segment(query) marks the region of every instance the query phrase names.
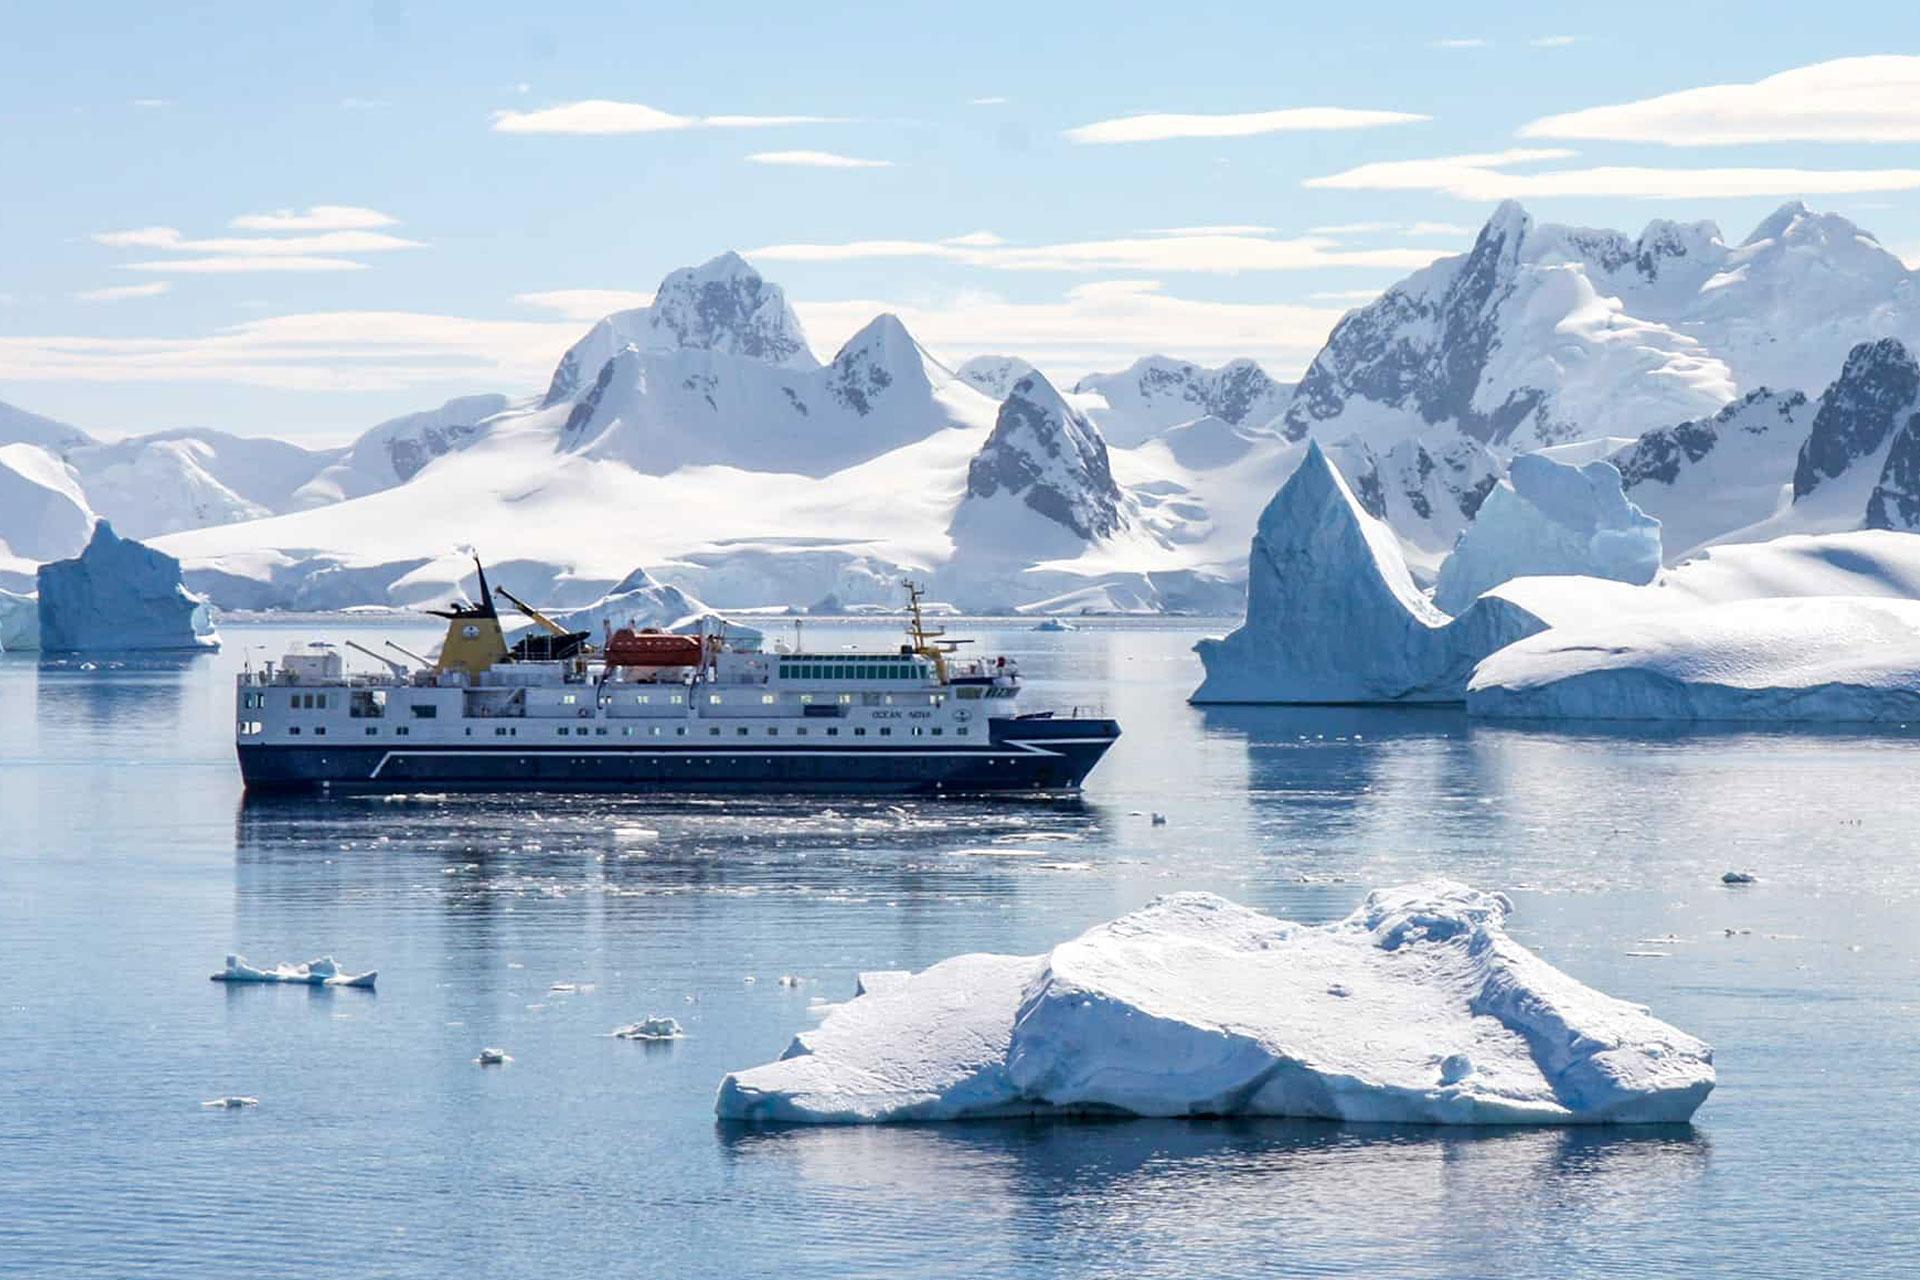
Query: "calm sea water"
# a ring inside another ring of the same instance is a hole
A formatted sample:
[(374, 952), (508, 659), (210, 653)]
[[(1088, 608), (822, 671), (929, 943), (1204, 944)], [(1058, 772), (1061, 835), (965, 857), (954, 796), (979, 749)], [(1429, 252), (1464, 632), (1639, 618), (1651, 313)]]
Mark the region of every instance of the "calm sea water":
[[(243, 803), (231, 757), (231, 676), (250, 645), (275, 653), (316, 628), (232, 627), (218, 657), (99, 668), (0, 657), (0, 1273), (9, 1276), (1001, 1276), (1913, 1274), (1920, 1246), (1920, 733), (1621, 736), (1484, 728), (1446, 711), (1191, 709), (1194, 626), (1113, 626), (1060, 635), (980, 628), (981, 648), (1020, 656), (1034, 704), (1102, 702), (1127, 731), (1076, 804), (545, 798)], [(1690, 1128), (1470, 1133), (1275, 1122), (1122, 1122), (743, 1132), (715, 1126), (711, 1096), (724, 1071), (775, 1057), (818, 999), (846, 998), (859, 968), (920, 967), (962, 950), (1035, 951), (1170, 889), (1207, 888), (1295, 919), (1345, 915), (1369, 887), (1438, 873), (1513, 894), (1516, 936), (1583, 980), (1635, 1001), (1716, 1045), (1721, 1084)], [(205, 979), (235, 949), (260, 963), (333, 955), (381, 974), (378, 992), (222, 987)], [(606, 1034), (651, 1012), (679, 1018), (687, 1039), (650, 1047)], [(894, 640), (889, 631), (812, 627), (810, 644)], [(199, 1104), (226, 1093), (258, 1096), (258, 1108), (216, 1113)], [(473, 1065), (487, 1044), (513, 1055), (504, 1069)], [(1734, 866), (1763, 877), (1743, 890), (1717, 883)]]

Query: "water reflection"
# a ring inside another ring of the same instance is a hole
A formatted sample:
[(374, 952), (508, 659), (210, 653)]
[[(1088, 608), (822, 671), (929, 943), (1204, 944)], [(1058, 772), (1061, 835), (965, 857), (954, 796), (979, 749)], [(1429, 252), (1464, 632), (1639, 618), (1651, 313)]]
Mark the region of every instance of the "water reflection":
[(1544, 1248), (1543, 1222), (1572, 1212), (1594, 1230), (1643, 1217), (1674, 1195), (1692, 1192), (1710, 1169), (1711, 1144), (1691, 1126), (1539, 1129), (1469, 1129), (1240, 1119), (966, 1123), (953, 1125), (715, 1130), (722, 1152), (743, 1176), (767, 1165), (801, 1189), (802, 1203), (848, 1197), (886, 1208), (865, 1225), (879, 1233), (952, 1219), (997, 1221), (1019, 1232), (1013, 1253), (1034, 1249), (1077, 1256), (1097, 1247), (1110, 1274), (1178, 1258), (1192, 1275), (1211, 1274), (1258, 1256), (1285, 1273), (1334, 1265), (1359, 1272), (1430, 1254), (1436, 1239), (1472, 1239), (1480, 1257), (1525, 1257)]

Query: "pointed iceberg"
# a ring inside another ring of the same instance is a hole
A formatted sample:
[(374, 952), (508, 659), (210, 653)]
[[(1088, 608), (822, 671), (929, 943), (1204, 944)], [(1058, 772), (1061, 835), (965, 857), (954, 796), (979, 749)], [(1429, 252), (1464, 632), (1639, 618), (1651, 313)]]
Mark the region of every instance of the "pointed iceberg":
[(1301, 464), (1262, 514), (1250, 552), (1247, 618), (1241, 627), (1223, 639), (1202, 641), (1196, 647), (1206, 668), (1206, 678), (1191, 700), (1197, 703), (1309, 703), (1450, 702), (1463, 700), (1467, 677), (1480, 658), (1546, 625), (1537, 615), (1497, 595), (1481, 598), (1457, 619), (1436, 608), (1415, 585), (1392, 529), (1368, 514), (1317, 442), (1310, 442)]
[(104, 519), (95, 526), (90, 542), (77, 558), (44, 564), (38, 570), (41, 648), (53, 652), (208, 649), (220, 646), (205, 600), (185, 588), (178, 559), (133, 540), (121, 538)]

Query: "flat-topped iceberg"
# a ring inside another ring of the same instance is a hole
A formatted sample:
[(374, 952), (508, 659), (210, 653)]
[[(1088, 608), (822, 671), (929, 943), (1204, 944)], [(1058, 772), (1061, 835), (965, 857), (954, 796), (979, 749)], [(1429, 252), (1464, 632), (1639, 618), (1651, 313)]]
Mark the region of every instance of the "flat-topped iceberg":
[(1492, 489), (1438, 573), (1433, 600), (1440, 609), (1458, 615), (1487, 590), (1520, 576), (1577, 575), (1638, 584), (1652, 582), (1662, 566), (1661, 523), (1635, 506), (1623, 493), (1621, 472), (1609, 461), (1596, 461), (1576, 466), (1538, 454), (1516, 456), (1505, 479)]
[(1197, 645), (1207, 676), (1192, 698), (1195, 703), (1271, 702), (1284, 703), (1459, 702), (1474, 665), (1488, 654), (1547, 625), (1539, 616), (1499, 594), (1477, 598), (1459, 617), (1450, 617), (1432, 604), (1415, 584), (1393, 531), (1368, 513), (1318, 443), (1310, 442), (1301, 463), (1262, 514), (1250, 551), (1247, 614), (1243, 625), (1223, 639), (1204, 639)]
[(1169, 895), (1038, 956), (962, 955), (907, 977), (864, 983), (864, 994), (828, 1010), (820, 1027), (800, 1033), (778, 1061), (726, 1076), (715, 1105), (723, 1120), (803, 1123), (865, 1123), (1073, 1113), (1173, 1116), (1253, 1115), (1438, 1124), (1662, 1123), (1687, 1121), (1715, 1085), (1711, 1048), (1633, 1005), (1591, 989), (1538, 958), (1506, 935), (1509, 900), (1447, 880), (1375, 891), (1346, 919), (1319, 927), (1291, 924), (1203, 892)]
[(106, 520), (96, 523), (90, 541), (78, 557), (44, 564), (38, 569), (40, 648), (56, 652), (202, 649), (219, 647), (206, 602), (184, 587), (179, 560), (137, 541), (119, 537)]
[(1747, 600), (1564, 626), (1521, 641), (1491, 656), (1479, 666), (1467, 692), (1472, 715), (1513, 718), (1644, 719), (1875, 722), (1920, 720), (1920, 601), (1818, 597)]
[(251, 966), (242, 956), (228, 954), (222, 970), (210, 975), (210, 980), (231, 983), (275, 983), (316, 986), (370, 988), (375, 987), (377, 972), (371, 971), (361, 974), (344, 973), (331, 956), (299, 964), (283, 963), (268, 969)]

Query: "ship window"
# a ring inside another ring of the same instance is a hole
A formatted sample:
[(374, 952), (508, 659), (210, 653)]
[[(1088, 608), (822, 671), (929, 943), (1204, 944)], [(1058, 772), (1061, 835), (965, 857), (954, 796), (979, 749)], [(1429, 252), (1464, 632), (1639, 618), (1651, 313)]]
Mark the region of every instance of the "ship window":
[(799, 702), (803, 704), (811, 704), (813, 701), (813, 694), (800, 694), (798, 697)]
[(715, 726), (710, 728), (710, 736), (719, 736), (722, 731), (720, 727)]
[(676, 727), (676, 736), (686, 736), (687, 732), (686, 726)]
[(709, 702), (713, 705), (720, 705), (723, 701), (723, 694), (709, 694)]
[(778, 736), (779, 730), (777, 727), (769, 726), (767, 730), (767, 736), (771, 737)]
[(827, 736), (838, 736), (840, 730), (836, 727), (828, 727), (826, 731)]
[(886, 705), (892, 705), (894, 701), (894, 698), (892, 694), (885, 694), (883, 700)]
[(853, 729), (854, 736), (866, 736), (867, 730), (863, 727), (857, 727)]
[(572, 705), (576, 703), (576, 695), (572, 694), (564, 694), (561, 700), (564, 705)]
[(795, 731), (796, 736), (807, 736), (808, 732), (807, 728), (803, 727), (797, 727)]
[(367, 736), (377, 736), (379, 730), (378, 726), (368, 726), (365, 731)]
[(411, 706), (412, 715), (417, 719), (432, 719), (437, 718), (438, 709), (437, 705), (429, 703), (416, 703)]
[(313, 731), (316, 736), (324, 736), (327, 731), (325, 726), (316, 726)]
[(933, 736), (941, 736), (943, 733), (943, 728), (939, 727), (934, 727), (930, 730)]
[(662, 731), (661, 727), (656, 725), (651, 727), (651, 735), (656, 737), (661, 736)]
[(841, 704), (851, 704), (853, 700), (853, 694), (843, 693), (838, 696), (837, 701)]
[(296, 726), (289, 726), (287, 732), (291, 735), (298, 736), (301, 731), (300, 727)]
[[(405, 726), (400, 726), (395, 729), (396, 736), (408, 736), (411, 730)], [(316, 732), (324, 732), (322, 729)]]
[(762, 705), (771, 705), (777, 703), (777, 695), (771, 694), (762, 694), (761, 699)]
[(496, 736), (507, 736), (507, 727), (496, 727), (495, 730)]
[(879, 729), (879, 736), (891, 736), (892, 729), (888, 727), (883, 727)]
[(670, 703), (674, 705), (678, 705), (684, 703), (684, 697), (680, 694), (672, 694), (669, 699)]
[(644, 705), (650, 703), (650, 696), (647, 694), (639, 694), (635, 695), (635, 704)]
[(747, 736), (751, 730), (746, 726), (739, 726), (736, 731), (737, 736)]
[(924, 730), (919, 726), (914, 726), (911, 731), (913, 736), (922, 736)]
[(596, 728), (595, 732), (596, 736), (607, 736), (608, 731), (605, 727)]

